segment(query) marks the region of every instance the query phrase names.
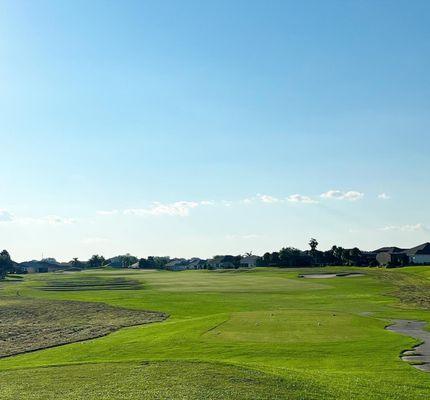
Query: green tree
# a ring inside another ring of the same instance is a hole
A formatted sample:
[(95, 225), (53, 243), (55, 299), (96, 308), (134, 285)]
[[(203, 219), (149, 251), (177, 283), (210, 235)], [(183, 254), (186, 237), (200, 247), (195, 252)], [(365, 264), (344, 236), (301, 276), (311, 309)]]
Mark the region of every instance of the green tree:
[(301, 256), (301, 251), (298, 249), (291, 247), (283, 247), (279, 252), (279, 257), (280, 261), (283, 266), (298, 266), (299, 264), (299, 259)]
[(73, 258), (70, 262), (71, 266), (75, 268), (80, 268), (81, 266), (81, 262), (77, 259), (79, 258), (74, 257), (76, 258)]
[(137, 257), (130, 255), (132, 254), (127, 253), (126, 255), (122, 256), (122, 265), (125, 269), (126, 268), (139, 261)]
[(6, 250), (3, 250), (0, 254), (0, 279), (4, 279), (7, 273), (12, 271), (13, 264), (11, 258), (9, 254)]
[(273, 252), (272, 254), (271, 252), (270, 263), (270, 264), (274, 266), (278, 266), (280, 262), (279, 255), (279, 253), (277, 252)]
[(315, 253), (316, 250), (319, 243), (318, 242), (315, 238), (311, 238), (309, 244), (309, 245), (311, 248), (311, 252), (314, 253)]
[(105, 260), (103, 256), (95, 255), (93, 255), (88, 262), (88, 266), (91, 268), (99, 268), (103, 266), (105, 262)]
[(271, 259), (271, 254), (268, 252), (267, 252), (263, 255), (262, 260), (262, 264), (265, 266), (269, 266)]

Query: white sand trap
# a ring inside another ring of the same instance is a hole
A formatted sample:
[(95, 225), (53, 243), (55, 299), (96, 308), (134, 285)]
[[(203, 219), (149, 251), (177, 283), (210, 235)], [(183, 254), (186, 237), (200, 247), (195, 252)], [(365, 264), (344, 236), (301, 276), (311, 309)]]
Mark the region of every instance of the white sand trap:
[(341, 277), (352, 277), (365, 276), (363, 275), (365, 274), (352, 272), (353, 273), (339, 273), (335, 274), (335, 273), (314, 274), (303, 274), (299, 275), (300, 278), (317, 279), (323, 279)]
[(430, 332), (423, 329), (427, 324), (428, 322), (408, 320), (394, 320), (392, 325), (389, 326), (385, 329), (398, 333), (409, 336), (424, 342), (410, 350), (404, 351), (401, 356), (403, 361), (411, 363), (412, 366), (418, 369), (426, 372), (430, 372)]

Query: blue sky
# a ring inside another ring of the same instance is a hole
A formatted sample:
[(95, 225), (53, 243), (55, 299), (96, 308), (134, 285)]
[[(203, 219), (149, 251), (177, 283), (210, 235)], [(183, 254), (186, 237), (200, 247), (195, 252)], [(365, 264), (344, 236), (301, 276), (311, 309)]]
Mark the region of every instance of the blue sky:
[(52, 256), (62, 260), (99, 253), (108, 256), (128, 252), (138, 255), (209, 256), (216, 254), (273, 251), (287, 245), (305, 248), (310, 237), (317, 237), (323, 249), (335, 244), (370, 249), (383, 245), (411, 246), (430, 239), (429, 131), (430, 81), (430, 3), (426, 1), (213, 1), (124, 1), (18, 1), (0, 2), (0, 245), (19, 260)]

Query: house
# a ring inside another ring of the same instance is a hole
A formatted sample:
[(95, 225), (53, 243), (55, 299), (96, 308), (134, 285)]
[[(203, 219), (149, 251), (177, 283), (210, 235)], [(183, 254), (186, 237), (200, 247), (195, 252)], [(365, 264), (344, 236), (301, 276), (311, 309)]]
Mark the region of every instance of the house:
[(23, 262), (19, 264), (19, 269), (23, 271), (25, 273), (35, 273), (54, 272), (60, 270), (64, 270), (65, 266), (59, 263), (48, 262), (43, 260), (41, 261), (33, 260), (31, 261)]
[(235, 257), (230, 255), (224, 255), (226, 256), (218, 255), (220, 256), (216, 256), (209, 260), (207, 260), (207, 267), (210, 269), (232, 269), (236, 268), (235, 261)]
[(124, 267), (124, 256), (116, 256), (107, 260), (107, 265), (108, 263), (109, 267), (120, 268)]
[(416, 264), (430, 264), (430, 243), (428, 242), (410, 249), (405, 252), (409, 258), (409, 262)]
[(195, 270), (198, 269), (204, 269), (206, 262), (206, 261), (199, 258), (193, 258), (189, 260), (187, 267), (187, 269)]
[(395, 265), (418, 264), (430, 264), (430, 243), (428, 242), (421, 245), (414, 247), (410, 249), (405, 249), (397, 247), (384, 247), (376, 250), (372, 253), (376, 254), (376, 259), (380, 265)]
[(250, 268), (258, 266), (257, 265), (257, 263), (260, 258), (259, 256), (253, 255), (249, 255), (244, 257), (240, 260), (240, 263), (241, 267), (246, 267)]
[(126, 268), (138, 262), (138, 259), (134, 256), (132, 256), (132, 255), (128, 253), (124, 255), (119, 255), (108, 259), (107, 258), (106, 263), (109, 267), (118, 268)]
[(179, 258), (181, 259), (174, 259), (165, 264), (164, 268), (168, 270), (175, 271), (179, 271), (186, 270), (188, 265), (188, 260)]
[(386, 266), (400, 266), (407, 265), (409, 261), (409, 259), (407, 255), (403, 252), (380, 252), (376, 254), (376, 259), (379, 264), (379, 265)]

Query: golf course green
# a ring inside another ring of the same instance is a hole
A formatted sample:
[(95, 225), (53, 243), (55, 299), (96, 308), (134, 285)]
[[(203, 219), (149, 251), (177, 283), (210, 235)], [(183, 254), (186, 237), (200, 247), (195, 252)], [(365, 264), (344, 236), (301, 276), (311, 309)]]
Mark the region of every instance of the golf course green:
[[(306, 269), (283, 269), (261, 268), (249, 270), (188, 271), (178, 272), (143, 270), (96, 270), (72, 273), (30, 274), (20, 279), (10, 279), (0, 283), (0, 321), (3, 308), (14, 301), (38, 301), (42, 304), (67, 300), (90, 303), (101, 303), (110, 307), (105, 313), (113, 315), (110, 308), (162, 312), (167, 318), (141, 325), (122, 327), (104, 336), (0, 358), (0, 399), (74, 399), (346, 399), (430, 399), (430, 374), (412, 367), (400, 357), (403, 351), (410, 350), (419, 343), (416, 339), (385, 329), (394, 320), (413, 320), (430, 322), (430, 267), (411, 267), (396, 269), (329, 267)], [(305, 279), (299, 275), (333, 273), (332, 277)], [(359, 272), (364, 275), (348, 276), (345, 272)], [(0, 332), (0, 345), (8, 333)]]

